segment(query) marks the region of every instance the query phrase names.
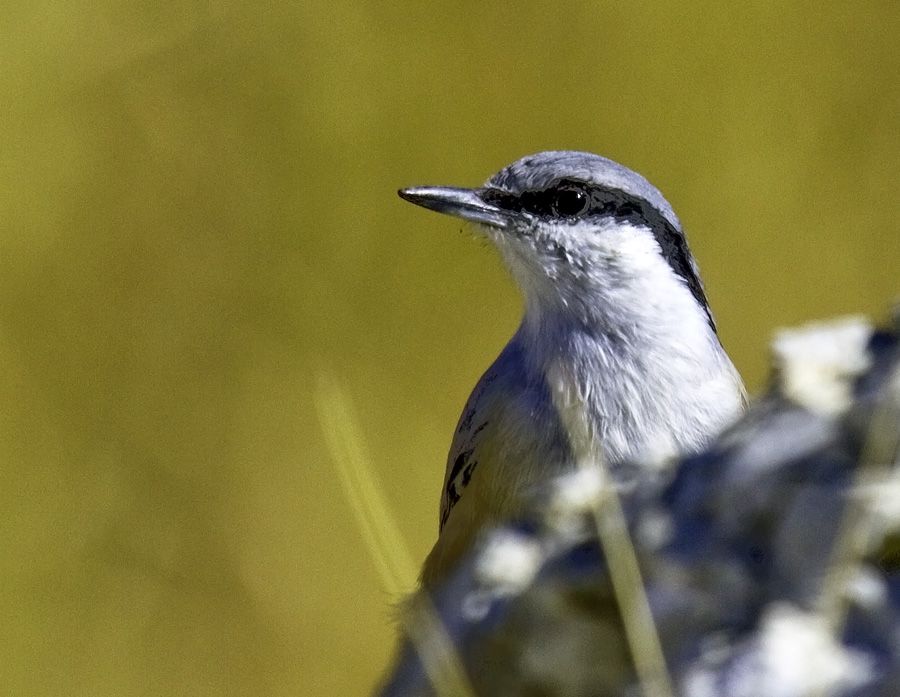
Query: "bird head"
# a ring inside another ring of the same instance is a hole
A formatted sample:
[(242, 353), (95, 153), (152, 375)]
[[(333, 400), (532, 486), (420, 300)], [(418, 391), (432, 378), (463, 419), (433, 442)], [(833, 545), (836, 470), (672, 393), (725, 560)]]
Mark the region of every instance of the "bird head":
[(571, 151), (550, 151), (527, 156), (502, 169), (478, 189), (430, 186), (402, 189), (398, 195), (412, 203), (476, 223), (496, 245), (524, 293), (530, 313), (574, 314), (582, 318), (617, 308), (628, 318), (630, 309), (639, 315), (649, 310), (665, 312), (668, 305), (692, 308), (715, 330), (702, 284), (679, 220), (662, 194), (641, 175), (607, 158), (588, 153)]

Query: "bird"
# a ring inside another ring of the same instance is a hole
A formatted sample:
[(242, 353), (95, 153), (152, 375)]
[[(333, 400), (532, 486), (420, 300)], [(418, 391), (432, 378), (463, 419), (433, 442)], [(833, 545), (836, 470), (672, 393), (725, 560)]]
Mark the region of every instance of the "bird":
[(517, 330), (475, 386), (459, 418), (448, 455), (440, 501), (438, 538), (422, 567), (421, 588), (433, 590), (446, 580), (483, 528), (515, 517), (525, 497), (538, 483), (573, 470), (577, 465), (553, 397), (555, 372), (561, 368), (570, 379), (602, 459), (611, 466), (624, 462), (659, 469), (676, 457), (698, 452), (747, 408), (743, 382), (722, 345), (699, 272), (678, 217), (660, 191), (639, 174), (607, 157), (580, 151), (546, 151), (521, 158), (496, 173), (481, 187), (416, 186), (397, 191), (402, 200), (468, 221), (495, 246), (521, 292), (524, 310)]

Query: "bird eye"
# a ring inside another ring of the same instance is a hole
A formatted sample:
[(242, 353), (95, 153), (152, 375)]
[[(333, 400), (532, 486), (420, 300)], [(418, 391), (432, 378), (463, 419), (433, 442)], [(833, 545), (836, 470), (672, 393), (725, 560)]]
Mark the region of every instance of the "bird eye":
[(560, 217), (576, 217), (586, 212), (589, 206), (590, 199), (587, 193), (583, 189), (572, 186), (558, 188), (554, 193), (551, 205), (553, 214)]

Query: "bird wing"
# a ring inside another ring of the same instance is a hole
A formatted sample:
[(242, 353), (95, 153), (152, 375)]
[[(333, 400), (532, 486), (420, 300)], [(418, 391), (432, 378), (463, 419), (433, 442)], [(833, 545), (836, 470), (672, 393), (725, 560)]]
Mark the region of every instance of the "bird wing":
[(503, 412), (514, 398), (516, 377), (521, 373), (521, 353), (511, 341), (478, 382), (470, 395), (459, 419), (448, 455), (443, 486), (441, 494), (439, 527), (443, 530), (453, 508), (460, 502), (480, 463), (497, 447), (498, 427), (504, 420)]
[(466, 551), (479, 531), (486, 526), (514, 514), (522, 492), (538, 479), (559, 471), (568, 456), (561, 429), (542, 375), (529, 371), (521, 345), (515, 336), (478, 382), (468, 400), (459, 420), (448, 456), (440, 506), (440, 536), (423, 567), (422, 580), (426, 586), (435, 585)]

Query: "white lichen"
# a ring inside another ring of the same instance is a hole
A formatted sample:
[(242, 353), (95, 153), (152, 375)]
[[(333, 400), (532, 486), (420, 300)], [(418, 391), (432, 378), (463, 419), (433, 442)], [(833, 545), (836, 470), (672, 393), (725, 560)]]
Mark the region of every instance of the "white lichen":
[(540, 544), (530, 536), (510, 530), (501, 529), (492, 533), (483, 546), (477, 556), (475, 564), (475, 574), (478, 581), (485, 586), (506, 593), (518, 593), (530, 584), (538, 570), (542, 556)]
[(544, 512), (544, 520), (558, 534), (564, 537), (578, 536), (583, 532), (587, 515), (597, 510), (601, 505), (606, 494), (605, 487), (612, 486), (606, 474), (600, 467), (587, 466), (557, 478), (553, 482)]
[(894, 468), (887, 472), (884, 479), (859, 485), (855, 492), (865, 503), (871, 516), (876, 531), (882, 536), (900, 529), (900, 469)]
[(786, 603), (776, 603), (769, 606), (762, 617), (758, 635), (741, 646), (732, 646), (724, 639), (712, 645), (701, 647), (701, 655), (681, 680), (684, 697), (808, 697), (812, 695), (841, 695), (863, 685), (872, 678), (874, 669), (872, 659), (860, 652), (847, 648), (835, 640), (823, 616), (805, 611)]
[(848, 582), (847, 595), (855, 604), (871, 612), (876, 612), (882, 609), (888, 601), (888, 588), (882, 575), (868, 566), (860, 566), (850, 578)]
[(670, 541), (674, 532), (674, 525), (670, 515), (660, 508), (655, 508), (647, 511), (640, 517), (636, 531), (636, 536), (643, 546), (651, 550), (658, 550)]
[(553, 509), (579, 513), (589, 511), (599, 503), (603, 494), (607, 479), (600, 467), (585, 467), (557, 479), (554, 484), (553, 499)]
[(755, 669), (743, 672), (741, 686), (735, 685), (735, 695), (778, 697), (801, 697), (812, 694), (832, 694), (860, 686), (870, 679), (873, 667), (870, 659), (860, 652), (847, 648), (836, 641), (823, 616), (807, 612), (786, 603), (774, 603), (766, 611), (761, 621), (760, 633), (750, 659)]
[(476, 555), (474, 567), (474, 575), (477, 582), (476, 586), (467, 592), (462, 599), (460, 609), (463, 617), (470, 622), (478, 622), (485, 617), (496, 600), (523, 592), (530, 584), (539, 570), (542, 558), (541, 545), (537, 540), (525, 534), (508, 529), (500, 529), (491, 533)]
[(779, 373), (783, 393), (789, 398), (814, 412), (826, 416), (839, 415), (851, 404), (853, 380), (870, 366), (870, 358), (866, 349), (873, 327), (865, 317), (848, 317), (824, 323), (813, 323), (797, 329), (783, 329), (776, 334), (772, 347), (775, 365)]

